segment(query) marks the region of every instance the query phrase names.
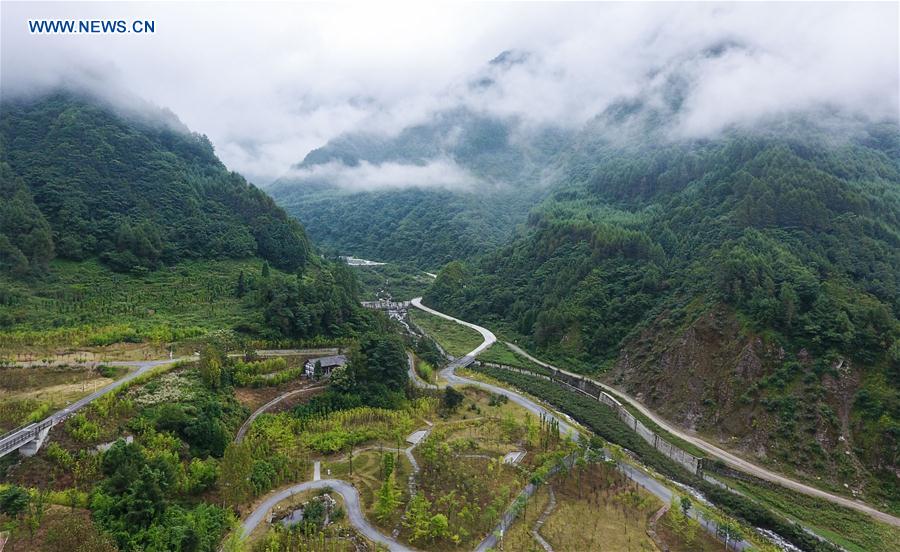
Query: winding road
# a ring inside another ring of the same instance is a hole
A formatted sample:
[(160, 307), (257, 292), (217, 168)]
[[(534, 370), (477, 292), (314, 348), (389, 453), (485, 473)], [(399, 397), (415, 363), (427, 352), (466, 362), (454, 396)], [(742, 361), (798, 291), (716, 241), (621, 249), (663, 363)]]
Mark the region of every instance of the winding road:
[[(388, 547), (391, 551), (404, 552), (413, 552), (413, 550), (391, 537), (385, 535), (367, 521), (361, 505), (358, 492), (350, 482), (336, 479), (320, 480), (321, 466), (320, 461), (314, 461), (314, 469), (313, 480), (298, 484), (276, 492), (265, 498), (242, 523), (242, 537), (246, 539), (262, 521), (270, 510), (274, 508), (278, 503), (289, 498), (294, 494), (312, 489), (322, 489), (327, 487), (340, 494), (344, 499), (349, 521), (359, 532), (372, 541)], [(426, 437), (422, 438), (404, 451), (411, 464), (413, 472), (410, 476), (409, 484), (411, 491), (414, 479), (420, 469), (411, 451)], [(373, 450), (382, 448), (373, 446), (357, 449), (357, 453), (367, 450)], [(431, 422), (425, 422), (429, 425), (424, 429), (426, 433), (430, 432)]]
[[(894, 526), (900, 526), (900, 518), (878, 510), (862, 502), (837, 495), (804, 484), (768, 470), (713, 445), (699, 437), (681, 430), (650, 410), (636, 399), (618, 389), (591, 378), (594, 383), (628, 402), (636, 409), (666, 431), (690, 443), (735, 469), (795, 491), (864, 513), (878, 520)], [(513, 343), (505, 342), (507, 346), (515, 352), (544, 367), (556, 370), (577, 377), (585, 376), (566, 371), (537, 359)]]
[(457, 375), (454, 370), (471, 364), (476, 356), (486, 350), (497, 341), (496, 337), (490, 330), (474, 324), (460, 320), (430, 308), (422, 304), (422, 297), (418, 297), (411, 300), (413, 306), (431, 314), (463, 325), (479, 332), (483, 338), (483, 342), (468, 354), (453, 361), (441, 371), (441, 376), (450, 384), (475, 386), (489, 391), (493, 393), (505, 395), (512, 401), (535, 415), (553, 418), (557, 420), (562, 433), (571, 435), (574, 440), (579, 440), (580, 432), (571, 424), (571, 419), (564, 415), (565, 419), (555, 412), (541, 406), (532, 400), (510, 390), (506, 388)]
[[(431, 314), (453, 321), (478, 331), (483, 337), (483, 343), (467, 355), (453, 361), (440, 374), (451, 384), (476, 386), (496, 393), (505, 395), (512, 401), (533, 413), (551, 417), (558, 421), (562, 432), (572, 435), (574, 440), (579, 439), (580, 433), (574, 426), (561, 419), (559, 414), (544, 408), (528, 398), (506, 388), (467, 378), (455, 374), (455, 369), (471, 364), (475, 357), (496, 342), (496, 336), (488, 329), (455, 318), (430, 308), (422, 304), (422, 298), (418, 297), (411, 300), (413, 306)], [(665, 504), (670, 502), (675, 494), (672, 490), (641, 470), (625, 462), (618, 462), (618, 467), (624, 474), (646, 490), (660, 499)], [(504, 534), (515, 519), (508, 510), (502, 517), (498, 527), (482, 541), (475, 552), (486, 552), (494, 548), (498, 542), (498, 535)], [(697, 515), (696, 511), (691, 511), (689, 515), (697, 520), (706, 531), (715, 536), (717, 532), (716, 524)], [(728, 542), (728, 548), (739, 552), (752, 546), (747, 540)], [(520, 495), (530, 497), (536, 490), (536, 486), (529, 483)]]
[(359, 532), (372, 541), (387, 547), (392, 551), (401, 552), (413, 552), (413, 549), (407, 547), (382, 533), (367, 521), (361, 507), (358, 491), (349, 482), (333, 479), (309, 481), (283, 489), (267, 497), (242, 523), (243, 537), (249, 536), (253, 531), (264, 519), (270, 510), (280, 502), (289, 498), (297, 493), (313, 489), (321, 489), (330, 488), (342, 496), (349, 521)]
[[(351, 524), (369, 539), (388, 547), (391, 551), (406, 552), (412, 549), (385, 535), (367, 521), (361, 507), (358, 493), (351, 483), (342, 480), (328, 479), (301, 483), (275, 493), (265, 499), (242, 523), (243, 535), (246, 539), (276, 504), (288, 498), (293, 494), (307, 490), (330, 487), (344, 498), (346, 507)], [(483, 338), (483, 342), (466, 356), (454, 360), (441, 373), (450, 384), (476, 386), (494, 393), (506, 395), (509, 399), (537, 415), (549, 416), (557, 420), (563, 433), (569, 433), (577, 440), (580, 434), (577, 429), (554, 413), (519, 394), (504, 388), (456, 375), (454, 371), (458, 367), (467, 365), (473, 361), (475, 357), (496, 342), (496, 338), (492, 332), (477, 325), (461, 321), (422, 305), (420, 297), (412, 300), (414, 306), (437, 316), (462, 324), (479, 332)], [(497, 539), (494, 531), (476, 549), (482, 551), (495, 547)], [(430, 385), (417, 379), (412, 366), (412, 359), (409, 358), (411, 374), (414, 384)], [(497, 530), (506, 531), (513, 520), (504, 518)], [(410, 456), (412, 447), (406, 450)], [(413, 467), (417, 466), (413, 458)]]
[(290, 397), (312, 391), (325, 389), (325, 385), (310, 387), (289, 391), (276, 397), (260, 407), (250, 415), (246, 421), (242, 424), (237, 433), (235, 438), (235, 442), (240, 443), (257, 417), (280, 402)]
[[(250, 535), (275, 505), (296, 493), (311, 489), (331, 488), (343, 496), (351, 524), (369, 539), (388, 547), (392, 551), (406, 552), (412, 549), (385, 535), (367, 521), (360, 504), (358, 491), (351, 484), (342, 480), (328, 479), (308, 481), (279, 491), (266, 498), (242, 523), (243, 537)], [(457, 375), (455, 369), (467, 366), (473, 362), (475, 357), (497, 341), (496, 337), (490, 330), (455, 318), (430, 308), (422, 304), (422, 297), (411, 300), (412, 306), (439, 317), (461, 324), (479, 332), (483, 339), (482, 343), (468, 354), (453, 361), (440, 372), (448, 384), (473, 386), (507, 396), (510, 400), (534, 414), (550, 417), (558, 421), (561, 432), (577, 440), (581, 435), (579, 430), (569, 418), (541, 406), (534, 401), (509, 389)], [(624, 462), (620, 462), (619, 466), (624, 474), (665, 503), (669, 502), (675, 493), (666, 486), (642, 471)], [(496, 528), (476, 547), (476, 552), (483, 552), (495, 548), (499, 541), (498, 536), (506, 532), (516, 518), (507, 510)], [(729, 549), (740, 551), (752, 546), (745, 540), (729, 543)], [(410, 375), (416, 385), (428, 385), (418, 379), (413, 368), (413, 359), (409, 358)], [(716, 534), (716, 525), (700, 518), (700, 523), (712, 534)], [(520, 495), (530, 496), (537, 488), (530, 482)]]

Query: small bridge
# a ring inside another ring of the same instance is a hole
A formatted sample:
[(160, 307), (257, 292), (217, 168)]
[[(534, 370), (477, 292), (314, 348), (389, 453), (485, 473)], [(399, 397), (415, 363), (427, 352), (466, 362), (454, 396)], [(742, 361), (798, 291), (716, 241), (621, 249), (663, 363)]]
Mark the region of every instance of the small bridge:
[(29, 424), (6, 434), (0, 440), (0, 457), (18, 449), (23, 456), (34, 456), (44, 442), (51, 428), (57, 423), (66, 417), (63, 415), (55, 415), (36, 423)]
[(43, 420), (23, 426), (0, 436), (0, 458), (18, 449), (22, 455), (29, 456), (35, 455), (45, 441), (52, 427), (59, 423), (64, 421), (78, 411), (98, 398), (143, 375), (158, 366), (189, 360), (189, 358), (180, 358), (152, 361), (118, 361), (106, 363), (112, 365), (137, 367), (137, 369), (118, 380), (80, 399), (63, 409), (52, 414)]

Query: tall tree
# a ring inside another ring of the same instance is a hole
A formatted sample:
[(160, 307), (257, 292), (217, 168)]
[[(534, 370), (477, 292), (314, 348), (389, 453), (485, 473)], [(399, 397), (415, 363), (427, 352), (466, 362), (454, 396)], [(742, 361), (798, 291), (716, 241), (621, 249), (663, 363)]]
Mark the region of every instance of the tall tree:
[(244, 505), (253, 495), (253, 487), (250, 479), (252, 474), (253, 461), (250, 449), (245, 443), (232, 443), (227, 446), (221, 463), (219, 479), (219, 486), (226, 502), (234, 506)]

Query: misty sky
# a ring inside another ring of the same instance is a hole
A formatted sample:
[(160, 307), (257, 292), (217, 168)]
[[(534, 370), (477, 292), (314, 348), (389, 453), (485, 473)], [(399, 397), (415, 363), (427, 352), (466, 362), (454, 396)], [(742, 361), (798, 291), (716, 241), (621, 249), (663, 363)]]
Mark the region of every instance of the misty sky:
[[(896, 3), (856, 4), (442, 4), (376, 5), (375, 1), (360, 5), (200, 3), (56, 4), (2, 2), (1, 84), (4, 95), (28, 93), (67, 83), (85, 86), (115, 98), (138, 97), (174, 111), (192, 130), (209, 135), (224, 163), (261, 185), (281, 175), (313, 149), (342, 133), (358, 131), (394, 133), (440, 109), (461, 105), (493, 114), (516, 116), (535, 126), (548, 123), (577, 127), (618, 98), (640, 95), (651, 101), (661, 81), (676, 72), (689, 83), (676, 131), (685, 136), (711, 135), (726, 126), (800, 109), (832, 106), (877, 119), (897, 119), (900, 60), (898, 56), (898, 8)], [(154, 35), (30, 35), (27, 19), (155, 19)], [(489, 75), (487, 62), (505, 50), (529, 52), (528, 61), (498, 75)], [(482, 76), (497, 77), (489, 92), (475, 93), (469, 83)], [(738, 45), (713, 58), (700, 53), (721, 45)]]

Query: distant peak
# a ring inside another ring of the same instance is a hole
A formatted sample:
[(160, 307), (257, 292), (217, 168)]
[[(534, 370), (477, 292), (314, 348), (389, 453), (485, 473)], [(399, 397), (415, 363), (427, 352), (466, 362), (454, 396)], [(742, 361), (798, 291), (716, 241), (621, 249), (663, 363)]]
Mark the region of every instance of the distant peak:
[(531, 58), (531, 53), (527, 51), (515, 49), (510, 50), (505, 50), (491, 60), (490, 59), (489, 65), (496, 66), (507, 68), (527, 62)]
[(733, 39), (722, 39), (708, 46), (701, 51), (701, 55), (706, 58), (716, 58), (721, 57), (732, 50), (742, 50), (747, 49), (746, 45)]

